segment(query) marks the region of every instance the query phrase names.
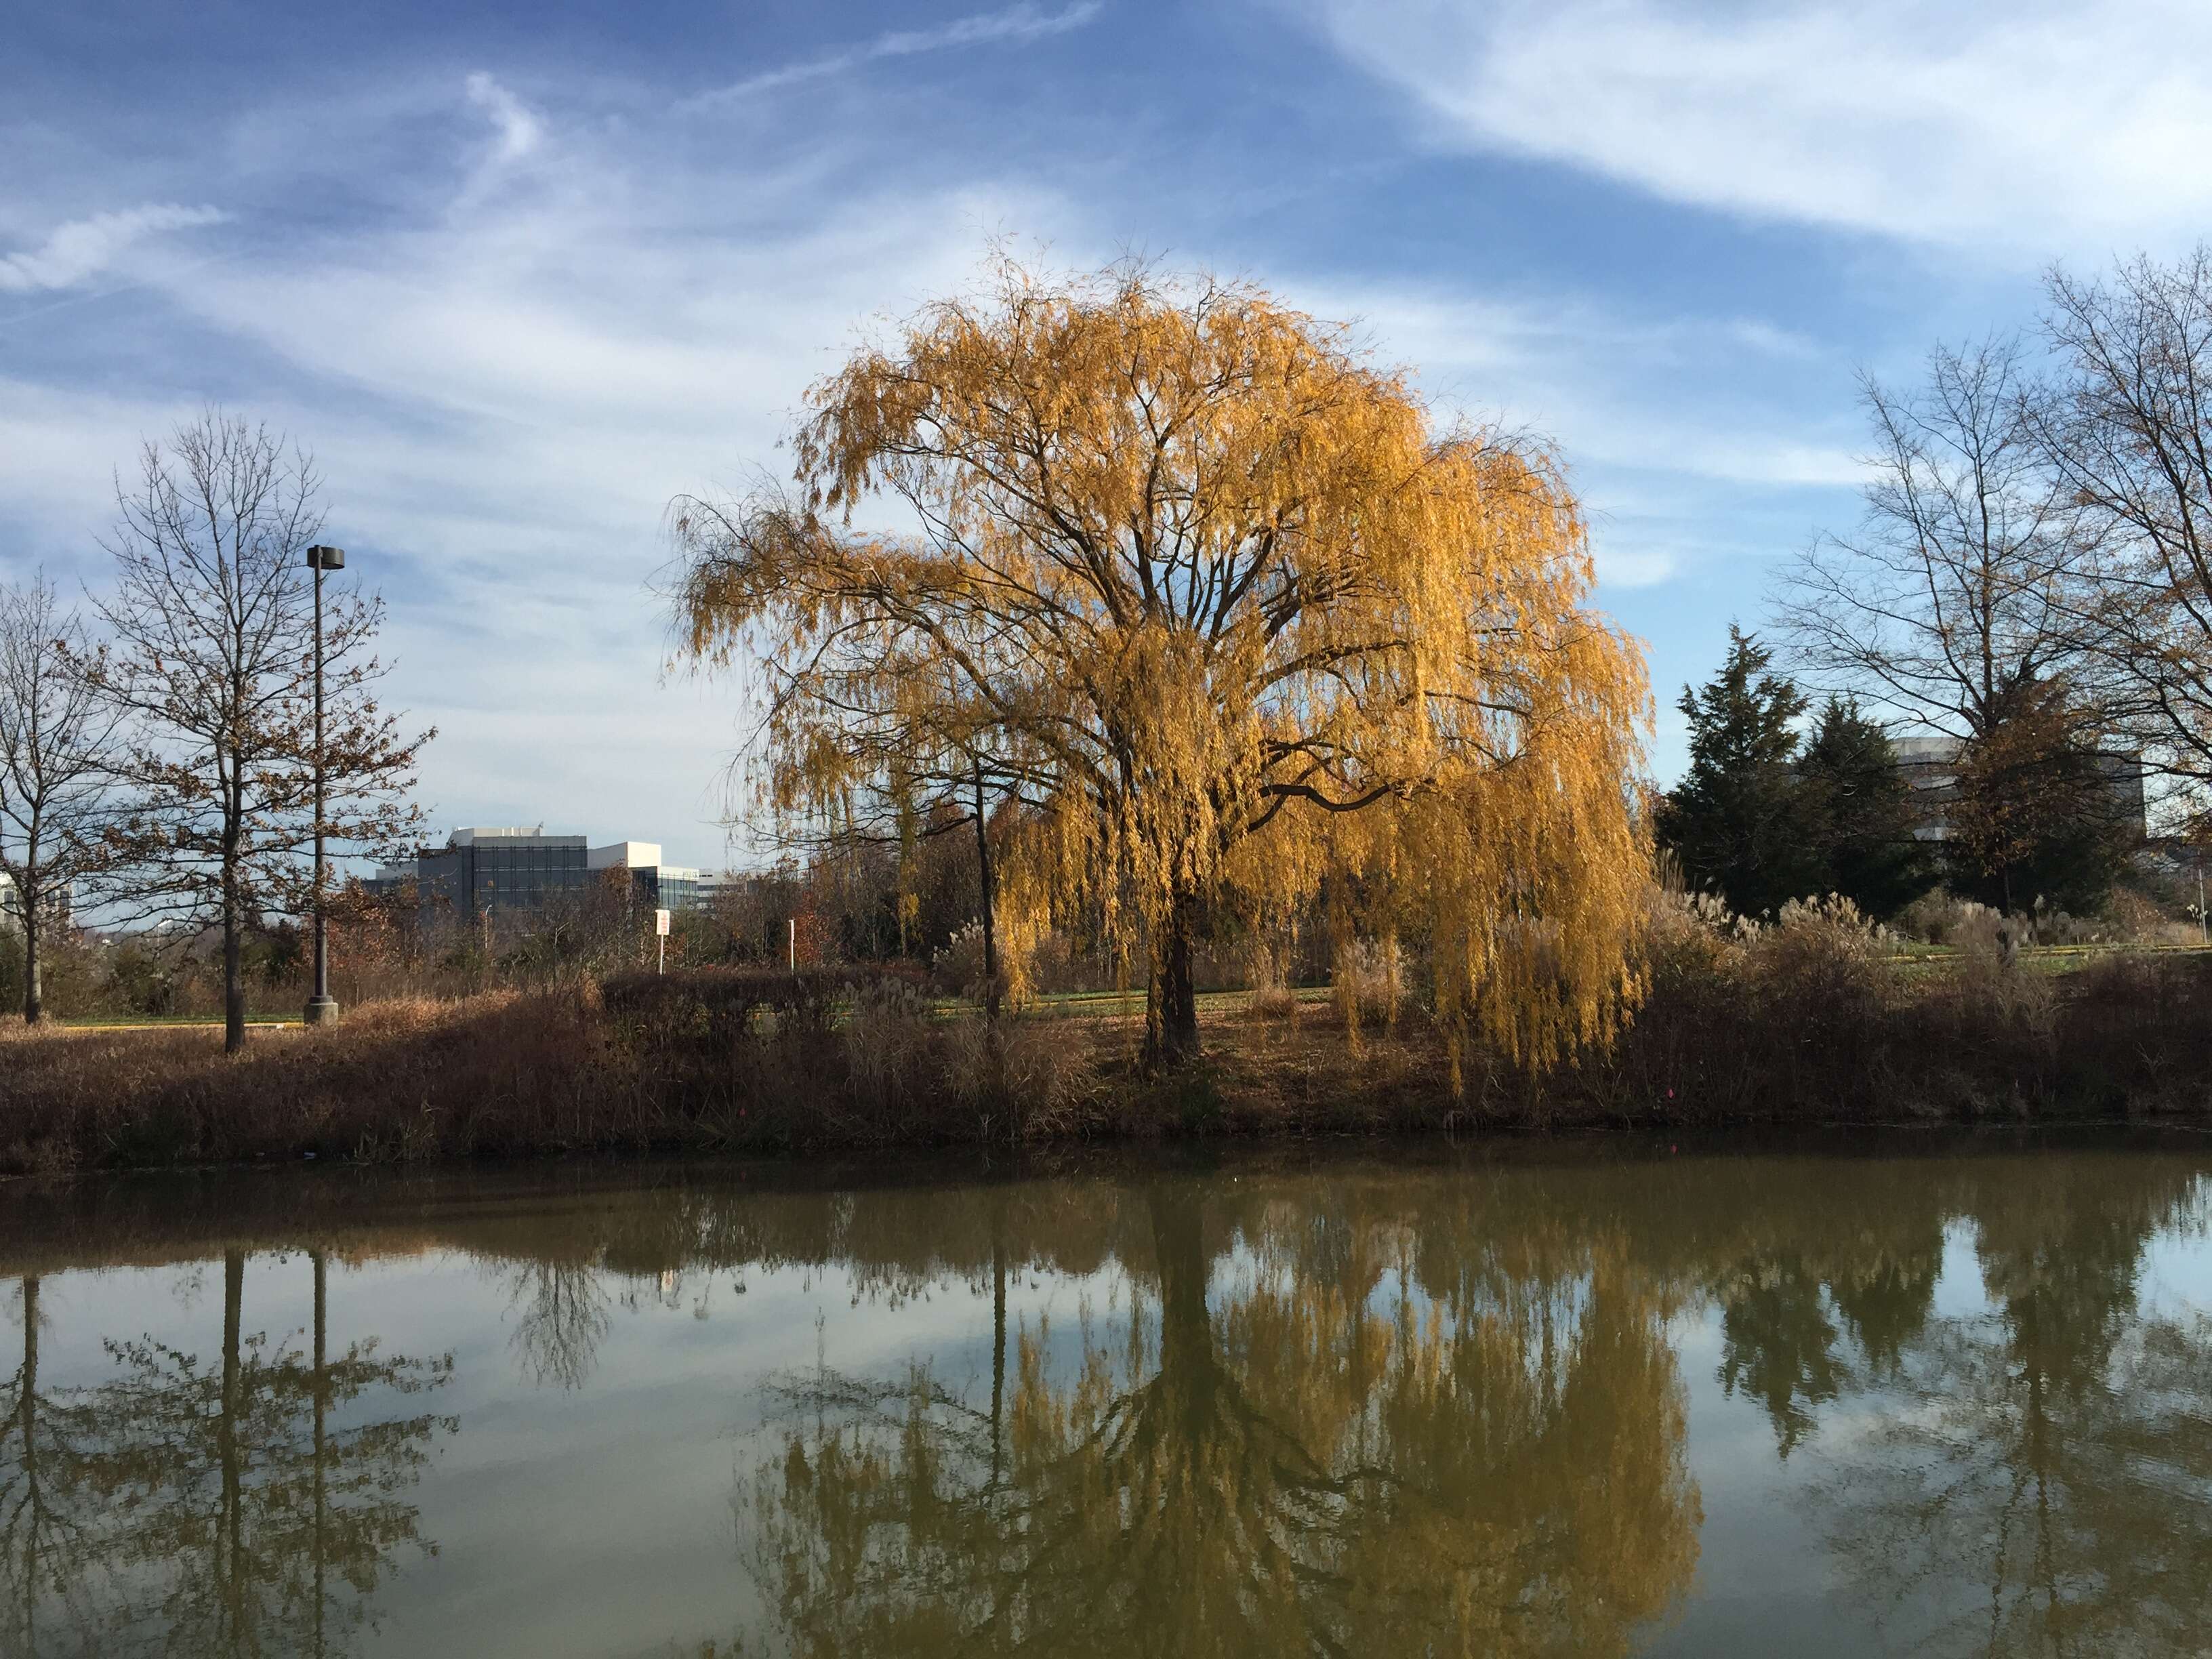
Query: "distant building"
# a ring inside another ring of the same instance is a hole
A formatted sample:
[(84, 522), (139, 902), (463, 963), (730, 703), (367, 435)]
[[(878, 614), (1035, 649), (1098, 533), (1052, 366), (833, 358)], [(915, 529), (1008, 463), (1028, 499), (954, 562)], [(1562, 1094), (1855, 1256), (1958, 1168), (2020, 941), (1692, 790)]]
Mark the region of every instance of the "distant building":
[(454, 830), (443, 849), (422, 851), (415, 862), (414, 873), (421, 904), (458, 916), (542, 909), (558, 896), (581, 895), (589, 879), (586, 837), (580, 835), (546, 835), (541, 827), (476, 827)]
[(594, 872), (625, 867), (630, 872), (634, 893), (641, 903), (678, 912), (702, 908), (706, 902), (700, 870), (664, 863), (660, 844), (627, 841), (589, 849), (588, 866)]
[[(49, 923), (68, 926), (73, 914), (74, 887), (65, 884), (59, 889), (49, 892), (47, 902)], [(0, 872), (0, 915), (12, 923), (21, 921), (21, 903), (12, 878)]]
[[(1951, 813), (1958, 799), (1958, 767), (1964, 745), (1960, 738), (1946, 734), (1908, 736), (1893, 740), (1893, 750), (1901, 774), (1912, 788), (1917, 817), (1914, 835), (1921, 840), (1942, 841), (1949, 837)], [(2144, 769), (2139, 755), (2123, 751), (2098, 751), (2092, 758), (2107, 786), (2115, 823), (2138, 842), (2144, 836), (2147, 823)]]
[(1911, 788), (1915, 815), (1914, 835), (1919, 840), (1941, 841), (1948, 838), (1950, 812), (1957, 799), (1956, 767), (1962, 744), (1949, 735), (1922, 736), (1893, 738), (1892, 747), (1899, 771)]
[(417, 864), (410, 860), (404, 863), (380, 865), (374, 875), (361, 879), (361, 887), (371, 895), (380, 896), (393, 895), (417, 879)]
[(2136, 867), (2150, 875), (2193, 882), (2212, 878), (2212, 845), (2179, 836), (2164, 836), (2148, 840), (2134, 854)]
[(391, 894), (413, 881), (422, 906), (456, 917), (537, 911), (572, 895), (580, 896), (611, 870), (627, 871), (632, 895), (640, 904), (678, 911), (704, 904), (700, 871), (665, 863), (659, 844), (628, 840), (592, 848), (583, 835), (549, 835), (540, 827), (474, 827), (454, 830), (442, 848), (424, 848), (411, 863), (384, 866), (365, 884), (372, 890)]

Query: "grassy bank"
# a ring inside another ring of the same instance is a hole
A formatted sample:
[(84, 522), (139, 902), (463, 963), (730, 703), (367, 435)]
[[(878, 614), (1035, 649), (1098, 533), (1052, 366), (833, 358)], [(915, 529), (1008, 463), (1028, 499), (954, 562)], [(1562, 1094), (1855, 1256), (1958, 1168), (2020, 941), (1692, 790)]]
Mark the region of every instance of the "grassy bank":
[(2212, 1109), (2212, 957), (2118, 953), (2054, 975), (1972, 955), (1905, 972), (1862, 936), (1814, 918), (1745, 940), (1684, 928), (1655, 940), (1649, 995), (1631, 1029), (1611, 1048), (1541, 1075), (1482, 1052), (1468, 1056), (1455, 1089), (1442, 1036), (1405, 1002), (1346, 1006), (1280, 994), (1220, 1000), (1204, 1015), (1205, 1064), (1183, 1076), (1148, 1079), (1134, 1066), (1138, 1023), (1127, 1012), (1049, 1007), (991, 1026), (971, 1012), (949, 1013), (907, 981), (852, 973), (684, 975), (448, 1000), (391, 1000), (360, 1007), (337, 1029), (255, 1031), (244, 1054), (227, 1060), (210, 1030), (0, 1030), (0, 1173), (319, 1158), (382, 1162), (586, 1152), (719, 1153), (1091, 1139), (1358, 1133), (1497, 1127), (2059, 1120), (2199, 1115)]

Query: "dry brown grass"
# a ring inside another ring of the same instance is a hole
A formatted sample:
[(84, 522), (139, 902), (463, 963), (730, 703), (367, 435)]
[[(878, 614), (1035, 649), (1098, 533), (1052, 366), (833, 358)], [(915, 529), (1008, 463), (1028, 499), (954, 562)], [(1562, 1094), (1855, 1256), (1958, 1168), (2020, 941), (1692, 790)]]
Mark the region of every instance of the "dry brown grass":
[(945, 1021), (897, 981), (865, 982), (833, 1018), (826, 980), (804, 1002), (763, 1011), (665, 997), (617, 1014), (592, 986), (449, 1000), (398, 999), (362, 1006), (332, 1030), (252, 1029), (243, 1054), (226, 1057), (219, 1030), (202, 1027), (99, 1030), (0, 1024), (0, 1174), (317, 1157), (382, 1161), (592, 1151), (773, 1150), (1010, 1139), (1073, 1125), (1092, 1083), (1087, 1030), (1062, 1021), (1049, 1041), (1027, 1020), (1005, 1022), (985, 1066), (974, 1049), (980, 1021)]
[(1301, 1001), (1293, 989), (1279, 985), (1261, 985), (1251, 991), (1246, 1000), (1245, 1011), (1248, 1018), (1260, 1023), (1279, 1023), (1295, 1020)]
[(224, 1057), (216, 1029), (61, 1030), (0, 1023), (0, 1174), (317, 1157), (381, 1161), (611, 1151), (779, 1151), (1115, 1136), (1361, 1133), (1491, 1126), (1645, 1125), (2199, 1115), (2212, 1108), (2212, 957), (2123, 955), (2051, 977), (1977, 958), (1908, 976), (1832, 917), (1744, 937), (1717, 939), (1692, 927), (1655, 941), (1650, 999), (1614, 1047), (1540, 1077), (1480, 1053), (1467, 1056), (1455, 1091), (1439, 1034), (1411, 1007), (1392, 1025), (1351, 1041), (1338, 1010), (1320, 1003), (1224, 1012), (1204, 1021), (1202, 1068), (1160, 1080), (1136, 1070), (1137, 1021), (1128, 1018), (950, 1018), (902, 984), (821, 976), (767, 1006), (743, 986), (702, 975), (690, 987), (580, 988), (368, 1004), (332, 1030), (254, 1030), (242, 1055)]
[(636, 1087), (636, 1068), (610, 1053), (587, 995), (574, 993), (528, 997), (507, 993), (454, 1001), (408, 1000), (365, 1005), (332, 1030), (253, 1029), (242, 1054), (225, 1056), (219, 1030), (200, 1027), (108, 1030), (0, 1026), (0, 1170), (233, 1161), (308, 1154), (375, 1158), (620, 1144), (648, 1127), (651, 1104)]

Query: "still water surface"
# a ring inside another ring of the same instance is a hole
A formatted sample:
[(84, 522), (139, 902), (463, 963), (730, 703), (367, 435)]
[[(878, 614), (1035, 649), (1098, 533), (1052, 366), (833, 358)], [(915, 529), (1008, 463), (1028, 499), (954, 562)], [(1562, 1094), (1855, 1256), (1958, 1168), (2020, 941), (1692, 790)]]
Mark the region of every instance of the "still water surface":
[(1, 1188), (0, 1654), (702, 1656), (2090, 1653), (2197, 1652), (2212, 1638), (2212, 1146), (2196, 1136), (1699, 1152), (1610, 1147), (1092, 1164), (1067, 1173), (582, 1170), (379, 1180), (339, 1171)]

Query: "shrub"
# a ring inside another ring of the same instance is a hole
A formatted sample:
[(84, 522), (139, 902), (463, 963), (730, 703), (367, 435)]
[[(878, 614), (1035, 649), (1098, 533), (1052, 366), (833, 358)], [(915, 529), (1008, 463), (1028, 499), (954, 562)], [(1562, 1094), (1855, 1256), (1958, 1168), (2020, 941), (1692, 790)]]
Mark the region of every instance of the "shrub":
[(930, 981), (942, 994), (963, 997), (980, 991), (984, 977), (984, 942), (981, 920), (969, 920), (955, 931), (946, 945), (933, 954), (930, 965)]
[(2110, 933), (2118, 942), (2144, 945), (2193, 945), (2200, 942), (2199, 930), (2194, 922), (2179, 918), (2148, 894), (2124, 888), (2116, 890), (2107, 906)]
[(1063, 930), (1048, 929), (1037, 938), (1030, 950), (1025, 967), (1031, 990), (1042, 995), (1110, 989), (1115, 981), (1112, 963), (1105, 954), (1084, 950), (1077, 939)]
[(1918, 896), (1898, 913), (1893, 923), (1900, 935), (1935, 946), (1962, 945), (1978, 934), (1993, 937), (1998, 913), (1987, 906), (1954, 896), (1940, 886)]
[(915, 1094), (934, 1081), (931, 1060), (934, 1019), (928, 1002), (919, 988), (904, 981), (886, 977), (858, 985), (853, 992), (850, 1011), (838, 1031), (847, 1085), (855, 1109), (882, 1115), (914, 1105)]
[(993, 1136), (1017, 1139), (1056, 1136), (1072, 1130), (1076, 1110), (1097, 1086), (1096, 1065), (1088, 1037), (1074, 1022), (1034, 1015), (992, 1022), (973, 1018), (949, 1022), (943, 1041), (942, 1086), (987, 1122)]
[(1331, 994), (1334, 1007), (1348, 1029), (1355, 1030), (1366, 1024), (1395, 1025), (1405, 997), (1405, 962), (1397, 939), (1360, 938), (1340, 950), (1332, 976)]
[[(870, 969), (696, 970), (455, 1000), (397, 999), (357, 1006), (331, 1030), (256, 1031), (241, 1057), (225, 1058), (216, 1030), (87, 1030), (0, 1024), (0, 1173), (318, 1155), (377, 1160), (652, 1147), (687, 1152), (904, 1146), (1085, 1135), (1404, 1129), (1489, 1122), (1696, 1124), (2194, 1112), (2212, 1105), (2212, 957), (2121, 951), (2057, 975), (1979, 947), (1942, 963), (1893, 960), (1890, 939), (1839, 900), (1790, 905), (1769, 924), (1752, 927), (1706, 902), (1656, 896), (1638, 957), (1648, 993), (1618, 1041), (1539, 1073), (1478, 1048), (1462, 1054), (1458, 1090), (1438, 1031), (1405, 1018), (1390, 1038), (1351, 1042), (1326, 1019), (1288, 1020), (1262, 1035), (1252, 1024), (1297, 1009), (1286, 990), (1261, 991), (1243, 1020), (1212, 1021), (1206, 1066), (1152, 1079), (1134, 1071), (1133, 1021), (1027, 1015), (993, 1022), (933, 1007), (916, 977)], [(1381, 1018), (1404, 992), (1402, 958), (1374, 943), (1346, 951), (1335, 992), (1361, 1018)]]
[(2056, 986), (2052, 976), (2024, 969), (2000, 932), (1969, 935), (1949, 971), (1937, 981), (1932, 1003), (1954, 1020), (1961, 1036), (1966, 1032), (2047, 1040), (2052, 1036)]
[(721, 1054), (753, 1032), (757, 1021), (781, 1035), (827, 1033), (834, 1027), (840, 1010), (863, 988), (890, 981), (915, 984), (911, 971), (884, 967), (845, 965), (787, 969), (763, 967), (704, 968), (664, 974), (635, 972), (608, 978), (601, 992), (605, 1008), (622, 1035), (652, 1045)]

